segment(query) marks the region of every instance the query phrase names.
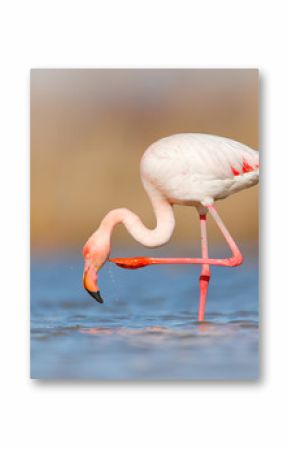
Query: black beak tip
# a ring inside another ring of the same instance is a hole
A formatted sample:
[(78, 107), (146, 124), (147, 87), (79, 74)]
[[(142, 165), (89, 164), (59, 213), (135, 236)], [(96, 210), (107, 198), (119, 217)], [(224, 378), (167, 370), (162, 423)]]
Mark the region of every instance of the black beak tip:
[(103, 300), (100, 294), (100, 291), (94, 292), (96, 291), (91, 291), (87, 290), (87, 291), (97, 302), (102, 304), (103, 302)]

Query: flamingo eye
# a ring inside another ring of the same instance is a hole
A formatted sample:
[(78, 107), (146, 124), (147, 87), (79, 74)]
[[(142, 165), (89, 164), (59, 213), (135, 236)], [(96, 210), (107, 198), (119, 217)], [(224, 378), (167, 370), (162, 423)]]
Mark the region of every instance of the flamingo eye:
[(83, 249), (83, 256), (86, 258), (90, 256), (90, 251), (88, 247), (86, 245)]

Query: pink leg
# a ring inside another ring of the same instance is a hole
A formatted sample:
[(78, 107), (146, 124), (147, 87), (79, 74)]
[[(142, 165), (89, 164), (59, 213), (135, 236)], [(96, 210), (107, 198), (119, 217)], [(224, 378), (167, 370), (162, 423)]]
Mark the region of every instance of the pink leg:
[[(202, 268), (201, 272), (199, 286), (200, 284), (200, 297), (198, 315), (198, 321), (204, 321), (206, 303), (208, 287), (209, 282), (210, 278), (210, 271), (209, 264), (202, 264)], [(200, 214), (201, 243), (202, 258), (207, 260), (208, 256), (208, 247), (207, 236), (206, 221), (207, 217), (206, 214)]]
[(232, 252), (232, 257), (224, 259), (212, 259), (207, 257), (197, 258), (160, 258), (142, 257), (120, 258), (108, 259), (112, 262), (123, 268), (134, 269), (144, 267), (148, 265), (159, 264), (203, 264), (233, 267), (240, 265), (243, 261), (243, 257), (238, 247), (219, 216), (214, 206), (210, 205), (211, 206), (206, 206), (222, 233)]

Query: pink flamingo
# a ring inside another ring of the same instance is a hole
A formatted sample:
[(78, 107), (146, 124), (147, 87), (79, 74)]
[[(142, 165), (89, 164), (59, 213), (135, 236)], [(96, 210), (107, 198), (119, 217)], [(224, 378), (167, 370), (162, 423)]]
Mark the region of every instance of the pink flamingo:
[[(145, 152), (141, 161), (141, 176), (142, 182), (152, 204), (156, 219), (156, 228), (148, 229), (137, 215), (125, 208), (120, 208), (110, 211), (104, 218), (99, 227), (88, 240), (83, 248), (84, 264), (83, 285), (90, 295), (99, 302), (103, 302), (97, 283), (97, 273), (107, 260), (114, 263), (123, 268), (135, 269), (154, 264), (201, 264), (200, 287), (200, 296), (198, 316), (199, 322), (204, 320), (206, 302), (210, 273), (210, 265), (233, 267), (240, 265), (243, 261), (243, 257), (237, 245), (222, 221), (214, 205), (214, 201), (224, 198), (231, 194), (254, 185), (259, 181), (259, 154), (248, 146), (227, 138), (205, 134), (185, 133), (170, 136), (159, 140), (151, 145)], [(201, 234), (201, 258), (166, 258), (144, 257), (120, 258), (109, 259), (111, 248), (111, 237), (114, 227), (118, 224), (122, 223), (135, 240), (148, 247), (157, 247), (163, 245), (169, 241), (173, 233), (175, 222), (173, 211), (174, 204), (196, 207), (199, 214)], [(217, 259), (209, 258), (206, 225), (208, 211), (220, 229), (232, 253), (231, 257), (224, 259)]]

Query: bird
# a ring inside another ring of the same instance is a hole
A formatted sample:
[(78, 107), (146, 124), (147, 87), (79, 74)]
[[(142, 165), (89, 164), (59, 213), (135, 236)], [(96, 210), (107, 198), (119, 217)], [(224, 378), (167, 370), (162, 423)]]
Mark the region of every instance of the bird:
[[(119, 208), (109, 211), (102, 220), (97, 230), (92, 234), (83, 247), (84, 266), (83, 277), (83, 286), (97, 302), (104, 303), (98, 285), (98, 273), (102, 266), (108, 261), (122, 268), (135, 269), (158, 264), (201, 264), (201, 271), (199, 281), (199, 293), (198, 322), (205, 321), (205, 312), (210, 275), (210, 265), (235, 267), (243, 263), (243, 255), (218, 213), (215, 202), (256, 184), (259, 180), (259, 152), (242, 143), (228, 138), (210, 134), (192, 133), (179, 133), (161, 139), (150, 145), (143, 155), (140, 164), (141, 181), (152, 205), (156, 220), (156, 226), (152, 229), (147, 228), (136, 214), (126, 208)], [(191, 206), (196, 209), (199, 215), (201, 238), (201, 258), (167, 258), (145, 257), (110, 258), (112, 232), (116, 225), (123, 224), (131, 236), (145, 247), (159, 247), (169, 242), (175, 227), (173, 205)], [(231, 257), (223, 259), (208, 258), (207, 217), (209, 213), (223, 235), (231, 251)]]

